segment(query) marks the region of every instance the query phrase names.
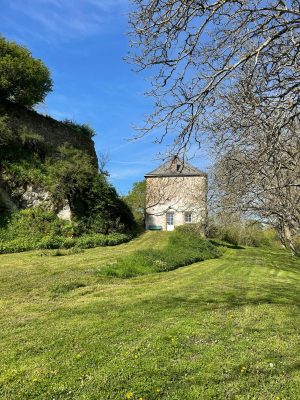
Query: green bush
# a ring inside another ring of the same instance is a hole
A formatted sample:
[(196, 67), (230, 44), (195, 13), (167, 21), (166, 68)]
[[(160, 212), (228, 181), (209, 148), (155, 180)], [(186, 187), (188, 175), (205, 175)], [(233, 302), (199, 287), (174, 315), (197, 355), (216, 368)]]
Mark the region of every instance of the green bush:
[(59, 236), (46, 236), (42, 238), (38, 237), (20, 237), (17, 239), (6, 241), (0, 239), (0, 254), (21, 252), (31, 250), (40, 250), (63, 249), (70, 250), (74, 249), (74, 253), (70, 251), (70, 254), (75, 254), (76, 250), (105, 246), (112, 246), (127, 242), (131, 240), (133, 236), (129, 234), (113, 234), (109, 235), (98, 234), (94, 235), (86, 235), (82, 237), (71, 239)]
[(139, 275), (143, 275), (156, 272), (170, 271), (182, 266), (212, 258), (218, 257), (223, 253), (208, 241), (203, 239), (199, 235), (192, 232), (186, 233), (176, 229), (169, 237), (167, 246), (161, 250), (152, 249), (138, 250), (129, 255), (123, 257), (107, 265), (104, 270), (104, 274), (112, 277), (129, 278)]
[(77, 235), (97, 233), (109, 234), (118, 232), (122, 232), (122, 233), (134, 230), (136, 225), (131, 211), (125, 202), (121, 199), (113, 186), (111, 186), (104, 175), (99, 174), (92, 179), (82, 195), (78, 198), (74, 197), (72, 202), (73, 208), (76, 212), (78, 225), (77, 231)]
[(41, 240), (43, 239), (46, 241), (48, 237), (59, 236), (66, 236), (64, 237), (72, 236), (73, 232), (73, 227), (71, 222), (60, 220), (53, 211), (47, 210), (41, 207), (32, 208), (15, 212), (11, 214), (5, 214), (0, 217), (0, 241), (9, 241), (17, 239)]
[(74, 248), (76, 244), (78, 239), (74, 238), (70, 238), (71, 237), (67, 238), (64, 238), (64, 239), (62, 243), (61, 247), (65, 249), (69, 249)]
[(205, 227), (203, 224), (199, 223), (189, 223), (177, 227), (176, 230), (184, 234), (192, 234), (204, 236), (205, 232)]
[(92, 128), (87, 124), (80, 124), (75, 122), (75, 121), (67, 119), (66, 119), (62, 121), (63, 124), (77, 132), (86, 136), (91, 139), (94, 135), (95, 137), (95, 132), (93, 128)]
[(216, 239), (227, 242), (235, 246), (251, 246), (256, 247), (265, 246), (269, 246), (273, 245), (278, 242), (278, 238), (276, 232), (269, 227), (253, 221), (237, 221), (223, 220), (222, 219), (215, 221), (211, 221), (208, 226), (208, 238)]
[(129, 241), (133, 235), (122, 233), (114, 233), (110, 235), (98, 234), (87, 234), (80, 237), (72, 237), (74, 229), (72, 222), (60, 220), (54, 212), (38, 207), (30, 209), (16, 212), (12, 214), (3, 214), (0, 219), (0, 254), (18, 252), (29, 250), (58, 249), (69, 249), (76, 248), (80, 249), (91, 248), (99, 246), (110, 246), (115, 245)]

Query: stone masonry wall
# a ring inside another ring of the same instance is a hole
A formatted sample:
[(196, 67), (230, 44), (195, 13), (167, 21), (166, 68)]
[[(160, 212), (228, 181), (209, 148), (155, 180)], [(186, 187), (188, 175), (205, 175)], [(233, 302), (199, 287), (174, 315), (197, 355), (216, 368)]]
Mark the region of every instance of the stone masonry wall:
[(29, 130), (42, 136), (50, 152), (56, 152), (57, 148), (67, 143), (74, 147), (88, 152), (97, 166), (97, 158), (94, 146), (94, 142), (86, 136), (66, 126), (62, 123), (48, 116), (44, 116), (34, 111), (8, 101), (0, 101), (0, 115), (7, 115), (9, 125), (13, 128), (25, 127)]
[(167, 212), (172, 212), (174, 216), (174, 226), (185, 224), (185, 213), (189, 212), (192, 213), (192, 222), (205, 224), (207, 215), (207, 176), (189, 176), (187, 177), (146, 177), (146, 229), (149, 229), (149, 226), (161, 226), (163, 230), (167, 230), (167, 223), (166, 216)]

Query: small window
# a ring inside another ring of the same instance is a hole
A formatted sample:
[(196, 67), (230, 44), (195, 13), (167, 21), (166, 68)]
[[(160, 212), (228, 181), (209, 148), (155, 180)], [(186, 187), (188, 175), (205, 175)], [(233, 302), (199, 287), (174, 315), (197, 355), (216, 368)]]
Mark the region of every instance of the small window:
[(192, 223), (192, 213), (190, 212), (186, 212), (185, 215), (185, 222), (188, 223)]

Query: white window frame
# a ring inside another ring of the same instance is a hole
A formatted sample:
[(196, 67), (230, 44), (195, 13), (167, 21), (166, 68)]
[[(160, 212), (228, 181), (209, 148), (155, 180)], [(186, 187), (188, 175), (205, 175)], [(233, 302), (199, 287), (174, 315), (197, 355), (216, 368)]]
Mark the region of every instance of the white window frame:
[(194, 222), (192, 220), (192, 212), (185, 212), (184, 219), (185, 217), (185, 223), (190, 223)]

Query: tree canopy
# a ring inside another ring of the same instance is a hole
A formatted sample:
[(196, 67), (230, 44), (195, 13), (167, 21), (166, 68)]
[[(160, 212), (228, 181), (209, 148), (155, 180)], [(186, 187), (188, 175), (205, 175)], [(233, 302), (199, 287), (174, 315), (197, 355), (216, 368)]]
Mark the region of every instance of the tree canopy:
[(137, 223), (140, 225), (144, 224), (145, 205), (146, 197), (146, 183), (144, 179), (143, 181), (137, 182), (133, 184), (132, 188), (126, 196), (124, 196), (124, 200), (131, 210)]
[(255, 94), (263, 106), (274, 109), (285, 107), (290, 113), (290, 119), (299, 114), (300, 56), (300, 12), (299, 1), (272, 0), (268, 1), (204, 0), (133, 0), (135, 6), (130, 19), (131, 24), (132, 52), (131, 57), (139, 69), (148, 69), (153, 73), (152, 88), (148, 94), (154, 98), (155, 107), (143, 129), (145, 133), (153, 129), (162, 128), (162, 137), (175, 134), (174, 151), (184, 152), (194, 142), (202, 142), (206, 119), (211, 119), (211, 115), (222, 103), (222, 96), (235, 85), (241, 73), (248, 68), (248, 78), (255, 76), (260, 84), (255, 87)]
[(27, 48), (14, 42), (8, 41), (0, 35), (0, 99), (7, 99), (27, 107), (31, 107), (38, 103), (42, 102), (47, 94), (52, 90), (52, 81), (49, 70), (40, 59), (33, 58), (31, 53)]

